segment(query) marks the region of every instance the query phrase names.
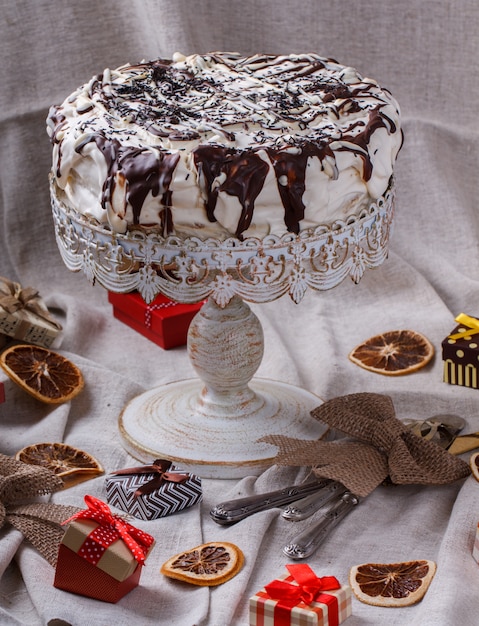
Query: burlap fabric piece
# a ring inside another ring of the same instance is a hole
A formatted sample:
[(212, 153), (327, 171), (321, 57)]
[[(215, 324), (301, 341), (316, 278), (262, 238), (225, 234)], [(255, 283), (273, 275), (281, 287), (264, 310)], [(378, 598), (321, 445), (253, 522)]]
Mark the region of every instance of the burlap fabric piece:
[(37, 502), (25, 502), (60, 490), (63, 486), (62, 480), (46, 468), (26, 464), (0, 453), (0, 528), (8, 523), (21, 532), (24, 536), (52, 566), (56, 566), (59, 545), (65, 530), (61, 527), (61, 523), (80, 510), (78, 507)]
[(329, 400), (311, 412), (313, 417), (350, 437), (329, 442), (320, 440), (308, 441), (273, 435), (262, 440), (280, 447), (275, 462), (280, 465), (310, 466), (317, 476), (337, 480), (359, 496), (365, 496), (387, 479), (396, 484), (426, 484), (436, 485), (449, 483), (467, 477), (471, 470), (465, 461), (450, 454), (435, 443), (419, 437), (396, 418), (392, 401), (389, 396), (372, 393), (357, 393)]

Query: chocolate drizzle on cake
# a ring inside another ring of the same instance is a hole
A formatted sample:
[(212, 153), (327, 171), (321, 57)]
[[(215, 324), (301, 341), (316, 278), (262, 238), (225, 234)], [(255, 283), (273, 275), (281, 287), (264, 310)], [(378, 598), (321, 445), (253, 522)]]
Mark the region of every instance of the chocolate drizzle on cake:
[[(92, 134), (77, 146), (79, 153), (88, 142), (94, 141), (105, 158), (108, 174), (105, 180), (102, 191), (102, 206), (107, 210), (111, 207), (113, 195), (117, 186), (121, 181), (126, 186), (125, 199), (131, 206), (133, 210), (133, 224), (138, 225), (140, 221), (140, 214), (145, 200), (149, 193), (154, 197), (161, 195), (161, 202), (164, 209), (159, 217), (162, 231), (165, 235), (172, 232), (171, 208), (171, 193), (169, 189), (174, 171), (179, 159), (179, 154), (168, 154), (140, 148), (122, 146), (120, 142), (115, 139), (111, 140), (97, 134)], [(125, 217), (126, 207), (121, 218)]]
[[(216, 221), (215, 210), (218, 192), (223, 191), (229, 195), (237, 197), (241, 205), (242, 209), (235, 235), (241, 239), (243, 233), (250, 226), (254, 211), (254, 203), (263, 186), (269, 169), (267, 164), (259, 155), (252, 151), (237, 152), (229, 148), (223, 148), (216, 146), (200, 146), (194, 152), (194, 159), (200, 177), (204, 176), (207, 195), (206, 208), (208, 218), (211, 222)], [(218, 179), (223, 182), (216, 186), (213, 185)]]

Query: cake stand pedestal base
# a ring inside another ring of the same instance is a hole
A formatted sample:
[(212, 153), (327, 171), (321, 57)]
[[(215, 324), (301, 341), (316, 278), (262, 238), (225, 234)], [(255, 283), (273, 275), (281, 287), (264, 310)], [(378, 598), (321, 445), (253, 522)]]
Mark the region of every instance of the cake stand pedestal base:
[(325, 427), (311, 418), (309, 412), (321, 403), (318, 397), (297, 387), (288, 384), (256, 378), (249, 385), (256, 401), (246, 404), (246, 410), (240, 404), (236, 408), (236, 415), (232, 415), (227, 406), (211, 406), (204, 398), (202, 382), (196, 379), (174, 382), (146, 392), (135, 398), (126, 406), (119, 420), (119, 428), (124, 446), (131, 455), (146, 464), (157, 458), (168, 458), (181, 468), (206, 478), (239, 478), (249, 475), (258, 475), (273, 464), (276, 451), (275, 446), (258, 441), (262, 436), (273, 434), (283, 434), (305, 439), (316, 439), (324, 433)]
[(147, 464), (158, 458), (165, 458), (175, 462), (178, 466), (206, 478), (239, 478), (249, 475), (258, 475), (273, 464), (277, 451), (275, 446), (257, 440), (267, 435), (278, 434), (310, 440), (319, 438), (327, 428), (310, 416), (310, 411), (322, 402), (316, 395), (290, 384), (253, 377), (262, 359), (264, 345), (262, 328), (257, 317), (242, 299), (236, 296), (224, 307), (220, 307), (210, 298), (191, 322), (188, 337), (188, 355), (200, 378), (170, 383), (150, 390), (134, 398), (124, 409), (119, 419), (119, 429), (123, 445), (131, 455)]

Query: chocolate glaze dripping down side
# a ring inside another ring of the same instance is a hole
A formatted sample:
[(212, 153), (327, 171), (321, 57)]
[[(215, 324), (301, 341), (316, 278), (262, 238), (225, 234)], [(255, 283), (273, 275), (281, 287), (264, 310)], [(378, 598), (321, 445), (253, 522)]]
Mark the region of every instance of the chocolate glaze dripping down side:
[[(269, 169), (268, 165), (259, 155), (252, 151), (237, 151), (233, 149), (216, 146), (199, 146), (194, 153), (194, 158), (197, 169), (203, 174), (206, 187), (207, 200), (206, 204), (207, 216), (210, 221), (216, 221), (214, 214), (219, 190), (237, 198), (242, 206), (242, 210), (235, 234), (237, 238), (242, 239), (242, 234), (250, 226), (254, 211), (255, 201), (262, 189)], [(215, 178), (222, 174), (226, 177), (216, 189), (212, 188)]]
[(299, 154), (293, 154), (285, 150), (278, 150), (268, 149), (268, 154), (273, 165), (278, 185), (279, 192), (285, 212), (284, 220), (288, 231), (298, 234), (300, 230), (300, 222), (304, 217), (305, 206), (302, 199), (305, 191), (305, 182), (307, 162), (310, 157), (318, 157), (321, 161), (329, 154), (334, 160), (334, 155), (328, 146), (314, 143), (306, 143)]
[[(366, 183), (371, 177), (373, 168), (368, 150), (368, 145), (372, 134), (378, 129), (382, 127), (387, 129), (391, 133), (396, 133), (396, 127), (392, 120), (382, 114), (378, 107), (370, 112), (369, 116), (369, 120), (363, 131), (355, 135), (343, 135), (341, 139), (356, 145), (363, 150), (357, 151), (363, 162), (363, 179)], [(347, 147), (343, 147), (339, 150), (352, 150)]]
[(156, 154), (152, 150), (133, 147), (122, 146), (117, 139), (108, 139), (99, 134), (92, 134), (76, 148), (79, 153), (89, 141), (94, 141), (104, 157), (107, 167), (107, 175), (103, 186), (101, 204), (104, 209), (111, 205), (112, 199), (116, 184), (117, 175), (121, 175), (124, 179), (126, 184), (126, 199), (132, 207), (134, 224), (139, 224), (141, 211), (146, 197), (150, 192), (155, 197), (162, 193), (161, 201), (165, 209), (161, 216), (161, 223), (164, 234), (171, 234), (173, 230), (171, 211), (171, 193), (169, 189), (175, 169), (179, 160), (179, 154), (160, 153)]

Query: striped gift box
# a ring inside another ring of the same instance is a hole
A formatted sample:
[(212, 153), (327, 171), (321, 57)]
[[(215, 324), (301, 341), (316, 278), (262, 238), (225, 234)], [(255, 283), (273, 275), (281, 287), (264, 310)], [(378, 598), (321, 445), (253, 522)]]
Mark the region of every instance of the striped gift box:
[[(346, 620), (352, 613), (351, 588), (347, 585), (343, 585), (338, 589), (320, 592), (312, 602), (308, 604), (301, 602), (292, 607), (282, 606), (280, 600), (273, 599), (264, 588), (256, 594), (250, 598), (250, 607), (249, 620), (250, 626), (337, 626)], [(280, 576), (277, 580), (297, 584), (291, 575)]]
[[(106, 490), (108, 503), (142, 520), (152, 520), (175, 513), (201, 502), (202, 498), (202, 485), (200, 476), (188, 473), (185, 480), (181, 482), (172, 482), (165, 480), (160, 486), (150, 493), (138, 494), (139, 490), (155, 478), (155, 474), (145, 471), (140, 473), (111, 475), (106, 478)], [(172, 465), (169, 471), (178, 472), (177, 468)]]

